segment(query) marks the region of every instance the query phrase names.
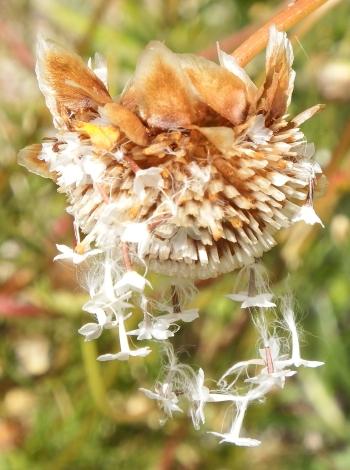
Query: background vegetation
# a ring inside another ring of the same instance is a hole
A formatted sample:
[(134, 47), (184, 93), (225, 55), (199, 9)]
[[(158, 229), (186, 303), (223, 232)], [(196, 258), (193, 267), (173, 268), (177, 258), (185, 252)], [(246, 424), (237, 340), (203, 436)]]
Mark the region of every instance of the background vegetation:
[[(329, 0), (324, 8), (290, 32), (295, 48), (296, 89), (290, 111), (293, 115), (318, 102), (326, 103), (326, 109), (304, 126), (307, 137), (316, 144), (318, 160), (328, 173), (329, 184), (326, 194), (317, 200), (317, 209), (327, 228), (313, 230), (302, 224), (281, 235), (279, 246), (264, 257), (276, 290), (291, 289), (298, 301), (298, 317), (304, 331), (304, 357), (326, 361), (323, 369), (303, 371), (264, 403), (253, 407), (248, 414), (249, 435), (263, 439), (261, 447), (249, 450), (217, 444), (205, 431), (194, 432), (188, 418), (180, 416), (161, 427), (157, 408), (138, 391), (139, 386), (151, 386), (159, 368), (159, 357), (155, 351), (144, 360), (135, 359), (127, 363), (99, 364), (95, 359), (98, 352), (108, 350), (109, 337), (94, 343), (84, 343), (76, 331), (85, 320), (81, 308), (85, 298), (75, 279), (75, 272), (64, 264), (52, 263), (56, 242), (70, 244), (72, 239), (71, 222), (64, 211), (65, 201), (52, 182), (32, 175), (16, 164), (16, 153), (22, 147), (51, 134), (52, 126), (33, 72), (33, 48), (38, 30), (80, 52), (86, 59), (97, 50), (108, 58), (112, 94), (117, 95), (133, 71), (137, 57), (149, 40), (159, 38), (176, 51), (198, 52), (212, 47), (218, 39), (230, 36), (226, 49), (233, 49), (247, 33), (247, 25), (257, 25), (271, 16), (280, 2), (249, 0), (15, 0), (1, 3), (0, 38), (0, 351), (0, 468), (5, 470), (48, 469), (204, 469), (350, 469), (350, 334), (350, 165), (350, 2)], [(244, 316), (224, 296), (232, 285), (234, 276), (230, 275), (203, 285), (195, 303), (201, 308), (201, 319), (183, 329), (177, 343), (192, 355), (194, 364), (204, 366), (210, 376), (217, 377), (232, 362), (251, 356), (256, 346), (255, 332)], [(261, 55), (247, 68), (259, 82), (265, 65)], [(207, 429), (219, 428), (223, 416), (209, 409)], [(206, 55), (215, 58), (210, 48)]]

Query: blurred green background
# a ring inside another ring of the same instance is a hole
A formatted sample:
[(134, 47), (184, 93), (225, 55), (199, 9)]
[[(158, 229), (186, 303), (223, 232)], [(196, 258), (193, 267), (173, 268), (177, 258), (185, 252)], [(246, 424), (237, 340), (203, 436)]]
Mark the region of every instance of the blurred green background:
[[(1, 3), (0, 35), (0, 357), (0, 468), (5, 470), (48, 469), (194, 469), (350, 469), (350, 463), (350, 239), (350, 2), (329, 0), (324, 8), (301, 23), (289, 34), (295, 49), (296, 88), (290, 111), (293, 115), (316, 103), (325, 103), (327, 108), (303, 127), (308, 138), (316, 144), (316, 158), (325, 169), (329, 180), (327, 192), (316, 201), (317, 209), (327, 228), (323, 229), (299, 225), (281, 235), (279, 245), (265, 256), (274, 291), (292, 290), (297, 300), (297, 316), (303, 332), (304, 357), (327, 362), (322, 369), (302, 371), (288, 382), (284, 390), (270, 395), (265, 403), (252, 406), (246, 419), (247, 434), (264, 441), (259, 448), (247, 450), (218, 444), (205, 431), (220, 428), (225, 412), (208, 407), (206, 426), (198, 432), (193, 431), (189, 418), (179, 415), (161, 427), (158, 408), (138, 391), (138, 386), (152, 387), (160, 366), (156, 348), (149, 357), (124, 363), (96, 363), (97, 351), (108, 351), (113, 340), (109, 335), (93, 343), (84, 343), (76, 331), (87, 319), (80, 308), (86, 297), (79, 287), (74, 270), (61, 263), (52, 264), (56, 243), (72, 243), (71, 221), (64, 211), (65, 201), (52, 182), (31, 174), (15, 163), (18, 149), (53, 133), (50, 117), (38, 88), (33, 70), (33, 49), (38, 31), (79, 52), (86, 59), (96, 51), (106, 55), (109, 64), (111, 93), (117, 95), (132, 73), (138, 56), (149, 40), (160, 39), (176, 51), (205, 52), (212, 59), (215, 41), (230, 38), (223, 45), (228, 52), (238, 45), (249, 31), (269, 18), (282, 2), (247, 0), (14, 0)], [(176, 340), (176, 348), (186, 348), (195, 367), (203, 366), (209, 377), (217, 378), (234, 361), (254, 357), (257, 338), (251, 323), (224, 296), (233, 285), (233, 274), (203, 284), (194, 303), (202, 310), (200, 319), (182, 329)], [(247, 68), (258, 82), (262, 77), (265, 58), (261, 55)]]

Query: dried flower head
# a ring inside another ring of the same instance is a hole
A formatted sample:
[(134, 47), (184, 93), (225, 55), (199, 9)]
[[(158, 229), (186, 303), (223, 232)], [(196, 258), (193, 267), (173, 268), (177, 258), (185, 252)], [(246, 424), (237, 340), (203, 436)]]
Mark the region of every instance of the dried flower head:
[(50, 42), (39, 40), (36, 72), (40, 86), (57, 129), (57, 137), (22, 150), (19, 161), (31, 170), (56, 181), (60, 191), (67, 194), (70, 204), (69, 211), (86, 237), (80, 246), (83, 252), (94, 242), (98, 249), (119, 245), (124, 240), (136, 254), (135, 261), (144, 261), (150, 270), (169, 275), (195, 278), (210, 278), (249, 264), (273, 246), (275, 232), (297, 219), (301, 205), (307, 198), (316, 175), (308, 161), (312, 155), (299, 126), (321, 108), (317, 105), (291, 120), (286, 115), (292, 92), (295, 74), (292, 69), (293, 53), (286, 35), (272, 27), (267, 50), (266, 77), (262, 86), (258, 89), (233, 58), (219, 49), (219, 65), (196, 55), (172, 53), (162, 42), (151, 42), (141, 55), (134, 75), (118, 99), (113, 101), (107, 89), (107, 70), (100, 57), (88, 66), (77, 56)]
[[(153, 390), (141, 389), (149, 398), (157, 400), (167, 417), (186, 408), (196, 430), (204, 423), (206, 403), (227, 403), (235, 411), (228, 432), (212, 432), (222, 441), (244, 446), (257, 446), (261, 441), (240, 436), (244, 417), (251, 402), (261, 400), (276, 387), (283, 388), (286, 379), (294, 375), (299, 367), (319, 367), (323, 362), (302, 359), (296, 325), (291, 303), (282, 308), (283, 324), (289, 335), (276, 336), (278, 322), (269, 320), (269, 311), (278, 312), (278, 302), (270, 291), (264, 269), (257, 260), (275, 244), (274, 233), (294, 222), (321, 223), (313, 208), (314, 184), (322, 169), (311, 159), (314, 151), (299, 127), (321, 108), (317, 105), (290, 120), (286, 113), (291, 97), (295, 74), (292, 68), (293, 53), (286, 35), (271, 27), (267, 50), (266, 79), (258, 89), (231, 56), (218, 49), (220, 65), (191, 54), (175, 54), (160, 42), (151, 42), (140, 57), (134, 76), (118, 99), (113, 101), (107, 89), (107, 68), (99, 55), (86, 66), (79, 57), (50, 42), (39, 40), (36, 73), (57, 131), (57, 136), (21, 150), (18, 161), (36, 174), (53, 179), (69, 201), (68, 212), (73, 215), (76, 244), (74, 249), (59, 244), (56, 260), (67, 260), (86, 268), (84, 284), (91, 298), (82, 308), (95, 319), (78, 330), (87, 342), (96, 339), (107, 329), (115, 333), (120, 351), (99, 355), (99, 361), (122, 360), (147, 356), (151, 351), (150, 346), (131, 348), (128, 341), (163, 341), (167, 361)], [(215, 391), (207, 388), (203, 369), (196, 370), (178, 360), (168, 340), (179, 331), (183, 323), (192, 322), (198, 317), (198, 311), (185, 305), (195, 291), (192, 280), (214, 277), (241, 267), (234, 292), (227, 296), (252, 313), (260, 338), (259, 357), (235, 363), (222, 376)], [(151, 285), (145, 278), (149, 270), (170, 276), (169, 290), (165, 288), (161, 299), (148, 299), (147, 290)], [(136, 329), (129, 330), (127, 323), (136, 304), (144, 315)], [(256, 375), (249, 374), (254, 367)]]

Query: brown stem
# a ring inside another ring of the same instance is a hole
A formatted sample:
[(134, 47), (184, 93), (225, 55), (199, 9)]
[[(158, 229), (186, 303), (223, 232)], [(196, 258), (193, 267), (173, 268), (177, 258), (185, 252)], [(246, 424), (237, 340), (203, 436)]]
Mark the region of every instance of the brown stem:
[(150, 222), (147, 226), (150, 232), (151, 232), (155, 229), (160, 225), (166, 222), (171, 216), (171, 214), (166, 214), (161, 216), (157, 219), (156, 217), (152, 222)]
[(294, 2), (290, 2), (285, 8), (270, 19), (265, 25), (260, 28), (239, 46), (232, 54), (240, 66), (244, 66), (250, 62), (260, 51), (264, 49), (268, 41), (269, 29), (271, 25), (275, 25), (278, 30), (285, 31), (297, 24), (302, 19), (310, 14), (322, 5), (326, 3), (327, 0), (295, 0)]
[(174, 311), (174, 313), (179, 313), (181, 312), (181, 308), (179, 298), (178, 293), (176, 289), (176, 286), (172, 285), (171, 288), (171, 299)]
[(124, 155), (123, 159), (128, 165), (135, 174), (140, 170), (140, 168), (134, 160), (130, 157), (126, 155)]
[(266, 364), (268, 373), (271, 374), (274, 372), (274, 367), (272, 357), (271, 350), (269, 346), (268, 346), (264, 348), (265, 352), (266, 360)]
[[(221, 49), (225, 51), (229, 51), (234, 49), (238, 47), (244, 41), (248, 38), (259, 28), (260, 24), (255, 25), (250, 25), (246, 26), (238, 31), (227, 37), (219, 41)], [(204, 57), (211, 60), (215, 60), (217, 56), (217, 45), (213, 45), (201, 51), (199, 54)]]
[[(264, 19), (263, 19), (255, 24), (251, 24), (247, 25), (229, 36), (219, 40), (220, 48), (225, 51), (235, 50), (237, 48), (260, 28), (264, 25)], [(216, 44), (215, 44), (200, 52), (199, 54), (211, 60), (216, 60), (217, 56), (217, 48)], [(275, 16), (284, 9), (286, 5), (291, 1), (289, 0), (285, 0), (271, 13)]]
[(342, 0), (328, 0), (325, 4), (302, 21), (293, 31), (293, 35), (295, 39), (299, 39), (311, 30), (315, 23), (325, 16), (331, 9), (338, 5)]
[(122, 243), (122, 247), (121, 245), (122, 250), (123, 260), (124, 266), (127, 271), (131, 271), (132, 270), (132, 266), (130, 258), (129, 249), (127, 243)]
[(254, 268), (250, 268), (249, 273), (248, 292), (248, 296), (252, 297), (256, 295), (257, 294), (256, 283), (256, 278)]
[(100, 183), (96, 183), (96, 187), (100, 194), (103, 199), (103, 200), (107, 205), (109, 202), (109, 198), (104, 188)]

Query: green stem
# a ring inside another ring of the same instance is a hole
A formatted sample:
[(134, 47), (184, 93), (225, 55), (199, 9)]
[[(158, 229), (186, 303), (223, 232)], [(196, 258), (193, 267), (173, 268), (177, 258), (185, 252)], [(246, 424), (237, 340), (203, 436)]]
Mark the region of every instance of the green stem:
[(84, 365), (91, 394), (97, 409), (105, 415), (111, 416), (111, 411), (108, 397), (104, 382), (101, 374), (99, 362), (96, 360), (97, 354), (96, 346), (94, 342), (86, 342), (82, 341), (81, 346)]

